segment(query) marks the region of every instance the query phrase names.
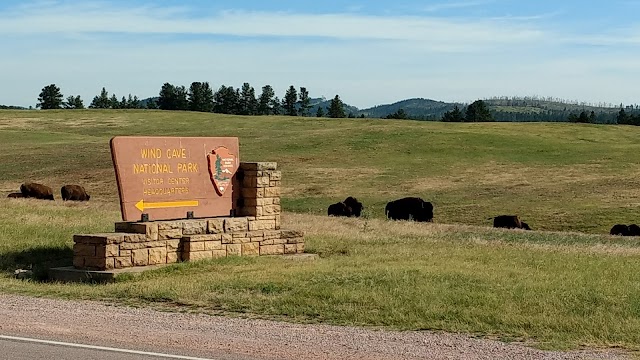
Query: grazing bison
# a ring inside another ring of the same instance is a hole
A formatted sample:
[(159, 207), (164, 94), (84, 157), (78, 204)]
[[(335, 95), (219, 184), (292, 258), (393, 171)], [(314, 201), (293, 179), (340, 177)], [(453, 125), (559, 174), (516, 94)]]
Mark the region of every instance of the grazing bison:
[(15, 192), (13, 193), (11, 193), (7, 195), (7, 198), (22, 198), (25, 196), (21, 193)]
[(639, 226), (636, 224), (632, 224), (628, 226), (629, 232), (629, 236), (640, 236), (640, 226)]
[(49, 200), (54, 200), (53, 192), (51, 188), (45, 185), (40, 184), (36, 183), (26, 183), (21, 185), (20, 189), (23, 197), (28, 198), (44, 199)]
[(617, 224), (612, 227), (610, 231), (610, 235), (625, 236), (640, 236), (640, 226), (639, 226), (635, 224), (627, 225), (629, 226), (622, 224)]
[(493, 219), (493, 227), (496, 228), (519, 229), (532, 230), (527, 223), (521, 221), (518, 215), (500, 215), (489, 219)]
[(612, 227), (610, 231), (610, 235), (629, 236), (630, 232), (628, 226), (623, 224), (617, 224)]
[(364, 208), (362, 203), (360, 202), (355, 198), (350, 196), (346, 198), (343, 202), (350, 210), (351, 215), (347, 215), (350, 216), (360, 217), (363, 209)]
[(328, 216), (343, 216), (350, 217), (354, 216), (359, 218), (363, 209), (363, 205), (356, 198), (352, 197), (348, 197), (342, 202), (336, 203), (329, 206), (328, 211)]
[(66, 185), (61, 188), (61, 196), (64, 201), (68, 200), (77, 201), (87, 201), (90, 199), (90, 195), (88, 195), (83, 187), (79, 185)]
[(396, 220), (412, 220), (420, 222), (431, 222), (433, 218), (433, 205), (429, 202), (427, 202), (420, 198), (414, 197), (406, 197), (389, 202), (385, 207), (385, 214), (389, 219)]
[(328, 215), (331, 216), (350, 216), (350, 209), (343, 202), (340, 202), (333, 204), (328, 207)]

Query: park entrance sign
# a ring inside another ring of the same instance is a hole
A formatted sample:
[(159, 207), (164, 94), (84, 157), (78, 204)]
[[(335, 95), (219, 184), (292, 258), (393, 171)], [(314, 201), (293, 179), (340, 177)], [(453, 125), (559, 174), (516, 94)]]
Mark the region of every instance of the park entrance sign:
[(233, 177), (239, 166), (239, 147), (238, 138), (232, 137), (152, 137), (118, 136), (111, 139), (110, 145), (116, 176), (121, 206), (122, 217), (123, 221), (139, 221), (144, 218), (154, 221), (196, 217), (200, 218), (222, 216), (229, 216), (233, 208)]

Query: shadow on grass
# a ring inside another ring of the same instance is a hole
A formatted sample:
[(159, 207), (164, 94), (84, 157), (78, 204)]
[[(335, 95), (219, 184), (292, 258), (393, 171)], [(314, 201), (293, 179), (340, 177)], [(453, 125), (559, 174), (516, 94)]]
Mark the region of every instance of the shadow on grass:
[(16, 251), (11, 251), (6, 253), (0, 254), (0, 271), (12, 273), (17, 269), (27, 269), (33, 271), (32, 280), (37, 281), (44, 282), (48, 280), (48, 269), (54, 267), (72, 266), (73, 260), (73, 250), (68, 247), (39, 247)]

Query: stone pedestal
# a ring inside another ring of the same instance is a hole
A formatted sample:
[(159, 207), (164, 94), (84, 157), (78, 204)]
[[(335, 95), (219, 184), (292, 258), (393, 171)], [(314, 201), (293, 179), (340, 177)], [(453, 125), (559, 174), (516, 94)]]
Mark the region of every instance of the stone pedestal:
[(281, 173), (276, 170), (276, 163), (241, 163), (234, 182), (238, 188), (234, 190), (234, 197), (236, 217), (226, 217), (147, 222), (119, 222), (115, 224), (115, 233), (74, 235), (73, 264), (76, 269), (93, 270), (104, 270), (119, 269), (142, 266), (169, 264), (184, 261), (191, 261), (229, 256), (249, 256), (299, 254), (304, 252), (303, 232), (280, 229), (280, 189)]

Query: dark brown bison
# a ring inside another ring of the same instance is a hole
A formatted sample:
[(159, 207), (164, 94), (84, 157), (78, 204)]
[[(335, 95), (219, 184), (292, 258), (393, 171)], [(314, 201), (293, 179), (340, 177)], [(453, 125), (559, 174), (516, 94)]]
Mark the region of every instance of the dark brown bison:
[(629, 236), (630, 232), (628, 226), (623, 224), (617, 224), (612, 227), (610, 231), (610, 235)]
[(363, 205), (356, 198), (352, 197), (348, 197), (342, 202), (336, 203), (329, 206), (328, 211), (328, 216), (343, 216), (350, 217), (354, 216), (359, 218), (363, 209)]
[(496, 228), (519, 229), (531, 230), (528, 224), (522, 221), (519, 216), (515, 215), (501, 215), (488, 219), (493, 219), (493, 227)]
[(49, 200), (54, 200), (53, 192), (51, 188), (45, 185), (40, 184), (36, 183), (26, 183), (21, 185), (20, 189), (23, 197), (28, 198), (44, 199)]
[(350, 210), (351, 215), (348, 216), (351, 216), (360, 217), (363, 209), (364, 208), (362, 203), (360, 202), (355, 198), (350, 196), (346, 198), (343, 202)]
[(90, 195), (88, 195), (83, 187), (79, 185), (66, 185), (61, 188), (61, 196), (64, 201), (70, 200), (75, 201), (87, 201), (90, 199)]
[(7, 195), (7, 198), (22, 198), (25, 196), (21, 193), (15, 192), (13, 193), (11, 193)]
[(347, 205), (342, 202), (338, 202), (338, 203), (333, 204), (328, 207), (328, 215), (331, 216), (350, 216), (350, 210), (347, 206)]
[(421, 222), (431, 222), (433, 218), (433, 205), (429, 202), (417, 197), (406, 197), (389, 202), (385, 207), (385, 214), (389, 219), (396, 220), (411, 220)]
[(640, 226), (639, 226), (635, 224), (628, 225), (628, 226), (624, 224), (617, 224), (612, 227), (610, 231), (610, 235), (623, 236), (640, 236)]

